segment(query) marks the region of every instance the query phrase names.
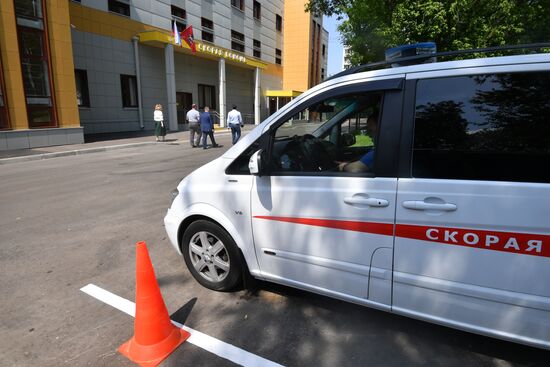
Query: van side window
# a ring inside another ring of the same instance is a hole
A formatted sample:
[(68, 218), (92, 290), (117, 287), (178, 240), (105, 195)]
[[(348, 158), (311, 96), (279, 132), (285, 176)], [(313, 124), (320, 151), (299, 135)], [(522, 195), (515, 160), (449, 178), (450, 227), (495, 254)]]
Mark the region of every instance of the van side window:
[(526, 72), (522, 73), (494, 74), (451, 77), (419, 80), (417, 84), (414, 140), (412, 164), (412, 177), (427, 178), (480, 180), (550, 183), (550, 171), (547, 167), (550, 160), (550, 72)]
[[(378, 112), (382, 97), (380, 93), (355, 93), (353, 94), (329, 98), (313, 104), (297, 112), (291, 117), (279, 125), (274, 132), (273, 143), (269, 160), (269, 170), (271, 174), (279, 175), (307, 173), (344, 175), (350, 173), (374, 175), (373, 159), (375, 146), (372, 134), (379, 132), (369, 129), (368, 119)], [(342, 172), (340, 168), (344, 163), (360, 160), (371, 151), (371, 167), (361, 172)]]

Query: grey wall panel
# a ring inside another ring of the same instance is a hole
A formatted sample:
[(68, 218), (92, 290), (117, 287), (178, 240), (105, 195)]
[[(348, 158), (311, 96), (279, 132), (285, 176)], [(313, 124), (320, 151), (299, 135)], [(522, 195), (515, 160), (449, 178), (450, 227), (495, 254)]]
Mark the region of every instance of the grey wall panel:
[(86, 134), (106, 132), (125, 131), (132, 125), (132, 130), (139, 129), (138, 114), (136, 108), (122, 108), (122, 95), (120, 81), (120, 74), (135, 75), (135, 66), (133, 62), (133, 51), (131, 42), (126, 42), (105, 37), (73, 30), (74, 39), (72, 43), (80, 44), (85, 50), (85, 57), (75, 57), (75, 67), (86, 70), (88, 79), (88, 86), (91, 108), (83, 108), (79, 109), (81, 124)]
[(153, 114), (155, 104), (159, 103), (166, 107), (167, 103), (164, 49), (140, 45), (139, 53), (140, 55), (141, 79), (142, 90), (143, 116), (145, 129), (151, 129), (154, 127)]
[(171, 3), (176, 6), (181, 8), (184, 9), (186, 8), (186, 0), (172, 0)]
[(90, 7), (95, 9), (104, 11), (108, 11), (108, 1), (106, 0), (81, 0), (81, 4), (84, 6)]
[(240, 11), (232, 6), (231, 11), (231, 29), (235, 30), (239, 32), (244, 33), (244, 31), (245, 13)]
[(254, 70), (237, 67), (227, 63), (226, 66), (226, 87), (228, 92), (227, 95), (227, 111), (231, 110), (233, 104), (236, 104), (244, 119), (248, 123), (253, 123), (254, 85)]
[(180, 53), (176, 53), (175, 58), (176, 86), (176, 92), (183, 92), (192, 93), (194, 103), (198, 103), (198, 84), (211, 85), (215, 87), (217, 96), (219, 92), (218, 79), (218, 62), (213, 60), (207, 60), (191, 55), (187, 55)]
[(214, 7), (212, 2), (208, 1), (202, 1), (201, 6), (200, 4), (201, 10), (201, 14), (202, 12), (203, 16), (207, 17), (211, 19), (211, 17), (213, 10)]
[(162, 28), (169, 30), (171, 29), (171, 20), (165, 17), (160, 16), (153, 14), (152, 15), (152, 21), (151, 25), (155, 27)]
[(147, 12), (151, 13), (152, 11), (152, 7), (153, 3), (156, 3), (156, 1), (148, 0), (131, 0), (131, 5), (138, 10), (139, 10), (143, 12)]
[(199, 23), (198, 21), (197, 26), (200, 26), (201, 9), (201, 5), (200, 2), (191, 1), (187, 1), (185, 9), (188, 17), (190, 16), (194, 16), (195, 18), (199, 18)]
[(152, 15), (149, 11), (138, 8), (134, 8), (135, 13), (135, 17), (131, 17), (134, 19), (142, 23), (147, 24), (152, 24)]

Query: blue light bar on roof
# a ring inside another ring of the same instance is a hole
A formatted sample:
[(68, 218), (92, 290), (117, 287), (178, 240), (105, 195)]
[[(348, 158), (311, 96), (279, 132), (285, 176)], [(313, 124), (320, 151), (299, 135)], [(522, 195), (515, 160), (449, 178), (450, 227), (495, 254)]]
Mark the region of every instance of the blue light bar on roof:
[(396, 60), (397, 62), (391, 64), (392, 67), (403, 66), (421, 63), (437, 62), (435, 57), (422, 60), (412, 60), (401, 62), (397, 61), (402, 58), (424, 54), (435, 54), (437, 50), (435, 42), (422, 42), (424, 43), (419, 43), (394, 47), (386, 50), (385, 53), (385, 60), (389, 62)]

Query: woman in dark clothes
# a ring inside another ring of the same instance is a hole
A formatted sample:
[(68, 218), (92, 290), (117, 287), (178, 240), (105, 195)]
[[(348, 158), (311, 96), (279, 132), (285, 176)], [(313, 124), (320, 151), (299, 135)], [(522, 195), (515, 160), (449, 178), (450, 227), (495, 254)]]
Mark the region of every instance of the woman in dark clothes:
[(156, 104), (154, 113), (155, 129), (155, 134), (157, 143), (159, 141), (159, 137), (161, 137), (162, 141), (165, 141), (166, 129), (163, 120), (162, 105), (160, 104)]

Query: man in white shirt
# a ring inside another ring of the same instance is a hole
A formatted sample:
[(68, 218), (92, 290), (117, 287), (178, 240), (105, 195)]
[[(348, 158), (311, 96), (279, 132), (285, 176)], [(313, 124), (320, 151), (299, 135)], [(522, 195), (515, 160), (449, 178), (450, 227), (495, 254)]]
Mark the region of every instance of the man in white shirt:
[[(196, 104), (192, 104), (192, 109), (187, 112), (186, 119), (189, 123), (190, 137), (190, 143), (192, 147), (196, 147), (199, 145), (201, 136), (200, 121), (200, 114), (197, 110)], [(195, 137), (196, 134), (196, 139)]]
[(228, 113), (227, 118), (227, 126), (231, 129), (232, 135), (232, 140), (233, 146), (238, 141), (241, 135), (241, 127), (243, 127), (243, 123), (241, 113), (237, 110), (237, 106), (233, 104), (233, 110)]

